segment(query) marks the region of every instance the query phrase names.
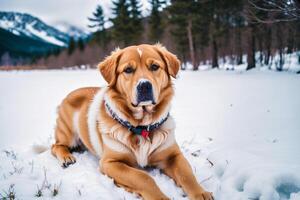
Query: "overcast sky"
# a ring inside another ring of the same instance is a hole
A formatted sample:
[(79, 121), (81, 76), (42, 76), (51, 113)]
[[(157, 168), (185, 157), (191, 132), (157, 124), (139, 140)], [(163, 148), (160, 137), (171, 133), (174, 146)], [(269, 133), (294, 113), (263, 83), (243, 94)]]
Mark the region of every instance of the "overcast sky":
[[(75, 25), (86, 30), (90, 30), (87, 28), (88, 22), (87, 17), (90, 17), (98, 4), (102, 5), (104, 12), (107, 17), (111, 17), (111, 9), (112, 5), (111, 0), (0, 0), (0, 11), (12, 11), (23, 12), (31, 14), (39, 18), (43, 21), (50, 25), (54, 25), (60, 22), (66, 22), (70, 24)], [(144, 15), (146, 14), (149, 7), (148, 0), (140, 0), (143, 4), (142, 10)]]

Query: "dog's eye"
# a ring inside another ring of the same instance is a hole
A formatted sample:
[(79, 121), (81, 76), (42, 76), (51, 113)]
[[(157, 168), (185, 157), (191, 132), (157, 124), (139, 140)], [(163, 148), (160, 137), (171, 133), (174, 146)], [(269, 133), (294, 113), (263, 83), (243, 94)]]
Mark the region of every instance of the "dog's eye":
[(152, 71), (157, 71), (159, 68), (159, 66), (155, 64), (151, 64), (150, 69)]
[(128, 67), (123, 71), (128, 74), (135, 72), (134, 71), (134, 69), (130, 66)]

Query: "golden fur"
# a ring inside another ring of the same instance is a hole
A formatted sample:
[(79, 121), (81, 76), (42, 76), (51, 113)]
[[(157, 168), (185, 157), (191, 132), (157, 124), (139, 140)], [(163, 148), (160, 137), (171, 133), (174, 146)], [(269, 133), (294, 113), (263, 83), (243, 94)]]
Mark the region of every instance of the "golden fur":
[[(81, 144), (91, 152), (99, 157), (100, 171), (114, 179), (116, 184), (140, 195), (145, 199), (168, 199), (161, 191), (154, 181), (145, 171), (138, 169), (147, 165), (157, 167), (173, 179), (188, 195), (190, 199), (213, 200), (211, 193), (205, 191), (197, 182), (188, 163), (181, 153), (174, 136), (175, 125), (171, 116), (158, 128), (151, 133), (149, 139), (133, 134), (110, 116), (105, 107), (104, 102), (109, 103), (112, 108), (119, 116), (128, 121), (134, 126), (151, 124), (159, 121), (168, 114), (174, 91), (172, 85), (171, 77), (176, 77), (180, 66), (178, 58), (160, 45), (147, 45), (143, 44), (116, 50), (97, 66), (104, 78), (108, 83), (108, 87), (100, 88), (92, 87), (79, 89), (72, 92), (64, 99), (59, 108), (55, 136), (56, 141), (52, 148), (52, 153), (65, 167), (76, 162), (69, 149)], [(136, 102), (136, 85), (141, 78), (152, 82), (155, 104), (149, 104), (141, 106), (134, 106)], [(128, 65), (133, 69), (133, 73), (124, 73)], [(148, 68), (153, 64), (160, 67), (155, 71)]]

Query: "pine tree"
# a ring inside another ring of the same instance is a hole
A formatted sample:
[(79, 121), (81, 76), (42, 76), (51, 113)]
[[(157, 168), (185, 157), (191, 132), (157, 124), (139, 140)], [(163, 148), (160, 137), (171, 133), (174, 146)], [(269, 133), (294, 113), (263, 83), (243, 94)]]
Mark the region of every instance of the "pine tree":
[(141, 10), (141, 5), (139, 1), (137, 0), (115, 0), (117, 1), (113, 1), (113, 6), (112, 10), (113, 12), (114, 18), (110, 19), (113, 24), (112, 32), (112, 36), (115, 41), (119, 43), (119, 46), (126, 46), (132, 44), (134, 44), (139, 43), (143, 32), (143, 28)]
[(152, 42), (157, 42), (161, 39), (164, 32), (164, 27), (162, 18), (162, 14), (160, 10), (162, 10), (163, 5), (164, 5), (167, 3), (163, 0), (150, 0), (151, 8), (151, 13), (149, 19), (149, 25), (150, 29), (149, 33), (149, 37)]
[(295, 40), (295, 50), (297, 51), (298, 59), (298, 64), (300, 64), (300, 19), (299, 21), (295, 21), (294, 24), (295, 28), (296, 26), (295, 31), (295, 36), (294, 34)]
[(221, 29), (222, 31), (221, 24), (222, 13), (223, 7), (222, 2), (221, 2), (218, 0), (213, 0), (208, 2), (208, 12), (210, 24), (209, 28), (210, 30), (211, 53), (212, 57), (212, 68), (215, 68), (219, 67), (218, 61), (219, 55), (219, 46), (218, 39), (221, 34)]
[(58, 56), (61, 52), (62, 49), (59, 47), (53, 49), (53, 54), (56, 56)]
[[(246, 43), (247, 61), (247, 70), (249, 70), (256, 67), (256, 61), (255, 56), (257, 35), (256, 30), (257, 32), (257, 23), (254, 23), (251, 18), (247, 17), (247, 21), (248, 25), (246, 28)], [(263, 14), (261, 11), (254, 8), (248, 3), (246, 3), (245, 6), (245, 10), (247, 14), (247, 16), (250, 16), (250, 13), (253, 14), (260, 16), (262, 14)]]
[(247, 70), (249, 70), (253, 68), (255, 68), (256, 64), (255, 55), (255, 48), (256, 50), (255, 43), (255, 36), (256, 26), (254, 24), (250, 24), (247, 29)]
[(235, 46), (236, 50), (235, 53), (237, 58), (236, 60), (236, 64), (238, 65), (243, 64), (243, 57), (242, 40), (242, 29), (245, 25), (245, 20), (242, 15), (242, 11), (243, 7), (241, 4), (241, 7), (238, 7), (235, 14), (236, 14), (234, 18), (235, 26), (235, 36), (236, 34), (235, 41)]
[(77, 45), (80, 51), (83, 51), (85, 47), (85, 43), (83, 39), (81, 38), (79, 38), (77, 42)]
[(168, 7), (168, 10), (171, 16), (170, 18), (170, 22), (173, 26), (172, 34), (175, 40), (177, 45), (177, 49), (182, 55), (181, 57), (185, 60), (186, 55), (188, 50), (189, 54), (190, 60), (192, 63), (194, 70), (198, 69), (197, 68), (195, 57), (193, 30), (194, 20), (196, 9), (195, 1), (191, 0), (173, 0), (171, 6)]
[(96, 43), (103, 48), (105, 48), (109, 41), (109, 38), (107, 32), (105, 28), (106, 19), (105, 19), (103, 10), (101, 6), (99, 5), (98, 5), (95, 12), (94, 11), (93, 16), (92, 18), (88, 18), (93, 24), (88, 26), (91, 28), (96, 28), (96, 31), (93, 33), (92, 38), (92, 42), (94, 42)]
[(197, 60), (197, 64), (200, 63), (200, 59), (206, 60), (206, 57), (204, 57), (206, 53), (206, 49), (209, 45), (210, 39), (210, 34), (209, 30), (210, 20), (208, 13), (207, 15), (208, 11), (206, 5), (202, 1), (198, 1), (195, 6), (196, 11), (194, 15), (193, 20), (194, 21), (192, 29), (193, 35), (195, 42), (194, 42), (196, 58)]
[(132, 41), (133, 40), (131, 30), (132, 32), (130, 21), (129, 3), (125, 0), (118, 0), (112, 2), (113, 4), (112, 12), (114, 16), (114, 18), (110, 19), (113, 24), (112, 32), (112, 36), (115, 41), (121, 43), (119, 46), (124, 46), (129, 45)]
[(132, 38), (132, 42), (136, 43), (139, 42), (139, 38), (140, 39), (143, 32), (142, 16), (141, 9), (142, 5), (141, 5), (139, 0), (129, 0), (129, 8), (130, 22)]
[(98, 5), (95, 12), (93, 12), (93, 17), (88, 17), (88, 20), (93, 24), (87, 26), (91, 28), (96, 28), (96, 32), (98, 31), (102, 31), (106, 28), (104, 26), (105, 24), (105, 20), (103, 10), (101, 6), (99, 5)]
[(76, 42), (72, 36), (69, 41), (68, 50), (68, 54), (71, 55), (74, 51), (76, 47)]
[(209, 24), (208, 29), (209, 27), (210, 43), (211, 51), (212, 59), (211, 57), (212, 63), (212, 68), (216, 68), (219, 67), (218, 60), (220, 56), (220, 50), (222, 46), (221, 38), (223, 41), (223, 46), (227, 47), (228, 43), (230, 39), (229, 30), (232, 29), (234, 22), (233, 15), (236, 6), (244, 1), (226, 0), (227, 1), (219, 0), (210, 0), (202, 3), (202, 7), (206, 8), (206, 14), (208, 18)]

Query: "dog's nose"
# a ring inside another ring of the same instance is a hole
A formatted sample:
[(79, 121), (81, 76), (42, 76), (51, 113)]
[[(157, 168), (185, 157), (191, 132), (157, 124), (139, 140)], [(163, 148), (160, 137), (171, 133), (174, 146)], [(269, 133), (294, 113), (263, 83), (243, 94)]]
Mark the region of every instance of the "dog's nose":
[(137, 88), (137, 104), (141, 104), (139, 103), (144, 102), (154, 103), (153, 94), (153, 88), (151, 83), (147, 80), (141, 80), (138, 84), (136, 90)]

